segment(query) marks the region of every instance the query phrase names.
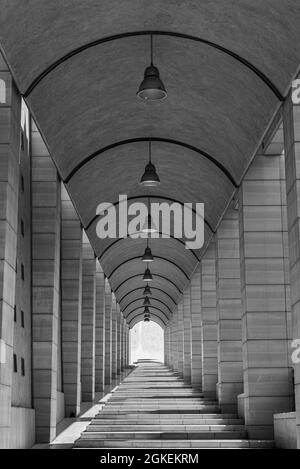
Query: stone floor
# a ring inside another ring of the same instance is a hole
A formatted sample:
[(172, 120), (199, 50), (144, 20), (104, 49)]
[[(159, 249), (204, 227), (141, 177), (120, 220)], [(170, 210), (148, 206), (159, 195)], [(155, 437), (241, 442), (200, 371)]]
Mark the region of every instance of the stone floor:
[(193, 388), (162, 364), (154, 361), (139, 361), (135, 370), (129, 374), (112, 394), (98, 414), (93, 417), (90, 423), (75, 443), (74, 448), (268, 448), (273, 447), (273, 441), (248, 440), (246, 431), (242, 421), (236, 414), (221, 414), (216, 401), (204, 398), (202, 393)]

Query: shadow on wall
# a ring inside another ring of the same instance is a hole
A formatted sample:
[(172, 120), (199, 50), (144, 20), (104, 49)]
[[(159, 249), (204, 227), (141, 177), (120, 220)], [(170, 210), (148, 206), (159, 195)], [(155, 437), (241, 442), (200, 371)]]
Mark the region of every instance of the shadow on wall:
[(153, 359), (158, 360), (162, 362), (164, 361), (164, 332), (160, 325), (152, 321), (148, 322), (143, 321), (136, 324), (130, 331), (130, 362), (131, 364), (140, 359)]

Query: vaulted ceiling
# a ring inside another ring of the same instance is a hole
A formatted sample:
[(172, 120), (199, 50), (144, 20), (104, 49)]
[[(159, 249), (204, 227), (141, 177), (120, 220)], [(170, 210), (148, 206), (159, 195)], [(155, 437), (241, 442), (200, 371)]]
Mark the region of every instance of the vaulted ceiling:
[[(99, 240), (96, 235), (96, 207), (101, 202), (117, 203), (119, 194), (127, 194), (131, 200), (147, 200), (147, 196), (156, 201), (205, 202), (206, 244), (210, 239), (260, 143), (267, 126), (283, 100), (300, 63), (300, 0), (151, 0), (88, 0), (0, 0), (0, 44), (20, 91), (24, 96), (71, 197), (121, 308), (131, 325), (143, 317), (143, 264), (140, 259), (146, 246), (146, 239)], [(150, 268), (154, 274), (152, 318), (162, 325), (166, 324), (203, 252), (185, 250), (184, 241), (172, 238), (150, 240), (155, 259)], [(144, 103), (135, 96), (148, 61), (150, 32), (153, 36), (155, 64), (159, 69), (169, 97), (161, 102)], [(160, 188), (144, 189), (138, 184), (148, 156), (148, 141), (151, 137), (153, 158), (161, 180)]]

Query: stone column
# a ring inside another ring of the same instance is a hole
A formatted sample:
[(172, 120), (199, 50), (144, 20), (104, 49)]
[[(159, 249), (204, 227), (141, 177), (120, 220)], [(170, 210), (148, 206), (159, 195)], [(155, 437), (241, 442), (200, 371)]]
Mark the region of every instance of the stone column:
[(95, 337), (95, 392), (103, 392), (105, 384), (105, 277), (101, 266), (98, 260), (96, 262), (96, 314)]
[(121, 368), (121, 372), (125, 371), (124, 370), (124, 357), (123, 353), (124, 347), (124, 319), (122, 311), (120, 314), (120, 337), (121, 347), (120, 352)]
[(121, 313), (119, 304), (117, 304), (117, 375), (120, 375), (121, 369)]
[(113, 293), (112, 298), (112, 379), (115, 379), (117, 375), (117, 306), (115, 296)]
[(81, 369), (82, 401), (92, 402), (95, 397), (95, 321), (96, 299), (96, 261), (94, 252), (86, 236), (84, 236), (83, 243), (83, 257), (82, 280), (82, 331), (81, 340), (82, 346)]
[(105, 385), (110, 385), (112, 378), (112, 296), (111, 289), (109, 283), (107, 279), (105, 279)]
[(240, 266), (239, 239), (239, 230), (238, 209), (228, 209), (223, 218), (218, 228), (216, 236), (216, 261), (217, 295), (218, 339), (218, 381), (217, 390), (219, 404), (223, 413), (237, 413), (237, 396), (243, 392), (243, 371), (242, 348), (241, 295)]
[(124, 317), (123, 318), (123, 330), (122, 343), (123, 341), (122, 350), (122, 355), (123, 365), (123, 369), (126, 369), (126, 321)]
[(176, 306), (173, 311), (172, 320), (172, 369), (176, 372), (178, 372), (178, 306)]
[(202, 332), (202, 324), (201, 301), (201, 265), (199, 265), (191, 278), (191, 282), (190, 286), (191, 290), (191, 313), (192, 335), (192, 352), (191, 375), (191, 382), (192, 386), (202, 391), (202, 344), (201, 340)]
[(177, 331), (178, 349), (178, 370), (179, 376), (183, 378), (184, 374), (184, 333), (183, 312), (183, 300), (180, 300), (182, 301), (178, 304), (177, 317), (177, 321), (178, 327)]
[(289, 354), (288, 333), (289, 311), (288, 268), (285, 268), (286, 211), (284, 195), (285, 185), (282, 156), (278, 155), (269, 156), (257, 155), (243, 181), (239, 194), (240, 244), (242, 292), (243, 359), (244, 373), (244, 399), (245, 423), (250, 438), (273, 438), (273, 413), (292, 411), (292, 374), (289, 365)]
[(11, 419), (12, 385), (13, 369), (13, 349), (15, 293), (16, 279), (16, 254), (18, 222), (19, 155), (21, 130), (20, 96), (16, 88), (6, 65), (0, 53), (0, 79), (3, 90), (3, 96), (0, 102), (0, 291), (0, 366), (1, 370), (0, 377), (0, 448), (9, 448), (9, 442)]
[(170, 324), (164, 328), (164, 358), (165, 364), (166, 366), (170, 366)]
[(61, 299), (62, 321), (62, 345), (63, 377), (63, 385), (65, 404), (65, 417), (73, 417), (78, 415), (80, 411), (81, 391), (81, 317), (82, 295), (82, 228), (76, 212), (63, 184), (61, 186), (62, 221), (61, 240)]
[[(292, 339), (295, 340), (297, 348), (299, 348), (300, 332), (300, 222), (300, 174), (299, 170), (300, 164), (300, 106), (292, 103), (290, 94), (285, 103), (283, 113), (284, 141), (285, 155), (286, 186), (287, 202), (287, 217), (290, 269), (291, 306), (292, 320)], [(300, 363), (293, 363), (294, 371), (295, 401), (296, 417), (297, 447), (300, 448)], [(290, 353), (295, 350), (293, 348)]]
[(214, 398), (216, 395), (216, 387), (218, 374), (217, 359), (217, 324), (216, 301), (216, 283), (215, 260), (215, 244), (213, 239), (212, 239), (201, 261), (201, 279), (202, 303), (201, 307), (202, 313), (202, 388), (205, 396)]
[(184, 337), (184, 371), (183, 369), (184, 377), (184, 381), (191, 384), (191, 358), (192, 346), (191, 341), (192, 337), (191, 330), (191, 309), (190, 290), (190, 286), (184, 291), (183, 298), (183, 315)]
[(126, 367), (129, 367), (129, 354), (130, 342), (129, 331), (129, 327), (127, 323), (126, 325)]
[(40, 443), (50, 442), (56, 435), (57, 387), (58, 320), (60, 288), (60, 246), (61, 224), (61, 188), (56, 169), (39, 133), (34, 125), (32, 125), (32, 249), (32, 322), (33, 386), (34, 406), (36, 413), (36, 441)]

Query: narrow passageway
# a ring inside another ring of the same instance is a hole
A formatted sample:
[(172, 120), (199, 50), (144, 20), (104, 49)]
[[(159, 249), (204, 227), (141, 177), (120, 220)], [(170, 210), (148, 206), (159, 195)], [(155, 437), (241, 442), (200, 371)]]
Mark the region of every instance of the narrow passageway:
[(268, 448), (273, 447), (273, 441), (249, 440), (242, 420), (238, 418), (236, 414), (221, 414), (216, 401), (204, 397), (202, 393), (186, 383), (175, 373), (163, 364), (152, 360), (140, 360), (132, 373), (127, 376), (98, 415), (94, 418), (75, 444), (75, 448), (214, 448)]

